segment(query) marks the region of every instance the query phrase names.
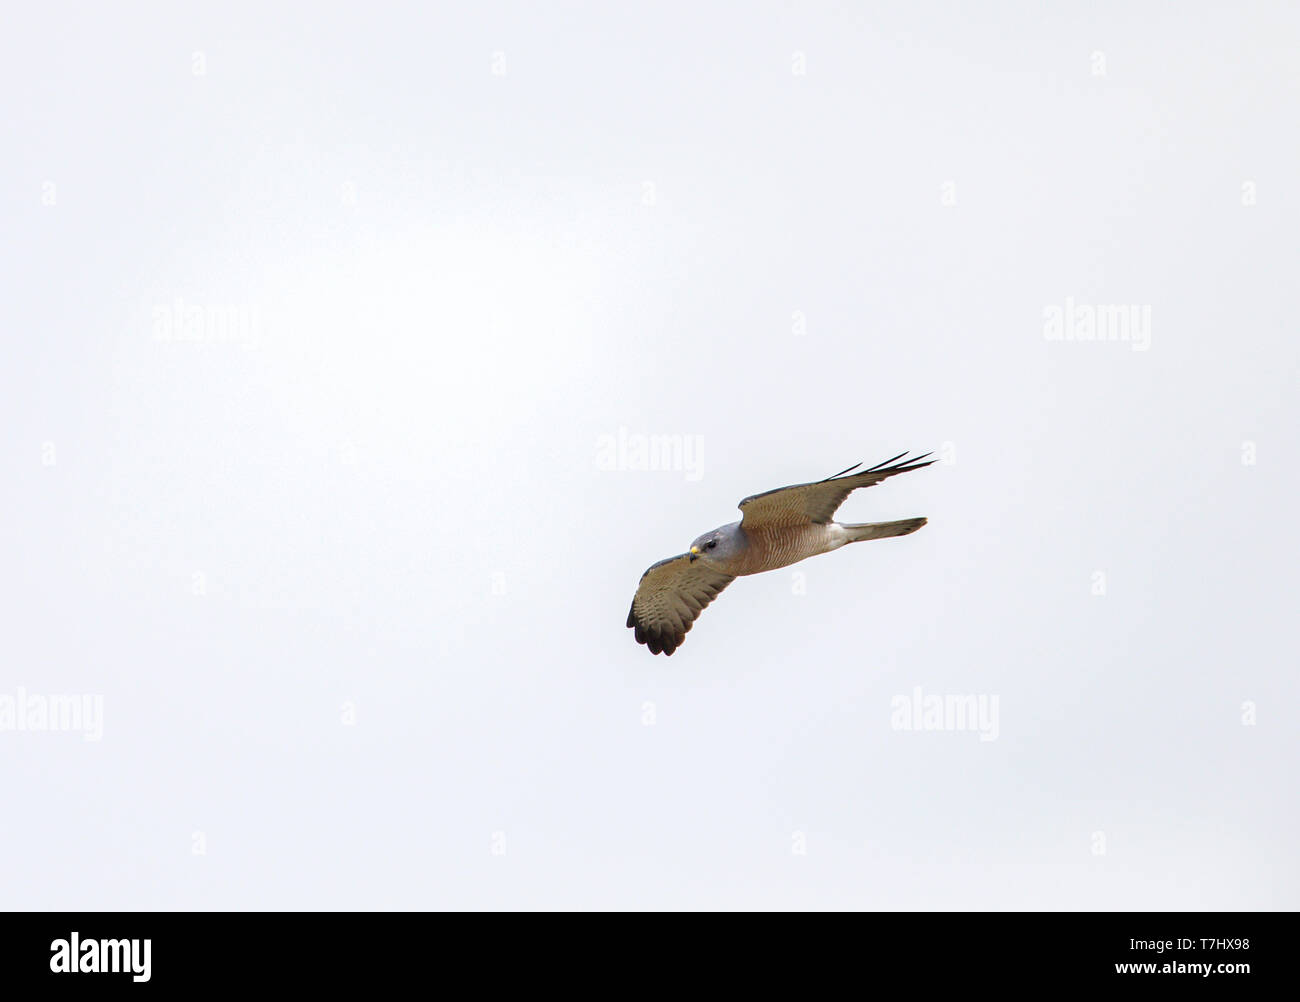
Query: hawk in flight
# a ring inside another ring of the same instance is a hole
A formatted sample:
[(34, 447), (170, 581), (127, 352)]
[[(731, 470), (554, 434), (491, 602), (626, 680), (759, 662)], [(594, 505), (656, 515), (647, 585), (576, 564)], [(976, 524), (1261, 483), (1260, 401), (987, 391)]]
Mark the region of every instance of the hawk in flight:
[(931, 465), (930, 453), (908, 460), (903, 453), (870, 469), (854, 473), (860, 463), (825, 480), (780, 488), (745, 498), (739, 505), (743, 520), (722, 526), (695, 539), (688, 552), (655, 563), (642, 575), (626, 623), (633, 630), (636, 641), (647, 646), (653, 654), (673, 655), (704, 608), (737, 577), (781, 568), (853, 542), (912, 534), (927, 523), (925, 517), (878, 523), (844, 524), (832, 521), (832, 516), (852, 491), (878, 483), (892, 476)]

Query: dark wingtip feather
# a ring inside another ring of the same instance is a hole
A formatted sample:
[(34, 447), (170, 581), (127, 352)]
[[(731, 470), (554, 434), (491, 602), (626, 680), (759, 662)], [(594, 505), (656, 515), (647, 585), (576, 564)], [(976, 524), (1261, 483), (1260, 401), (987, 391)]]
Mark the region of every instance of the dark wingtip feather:
[(854, 470), (858, 469), (863, 464), (860, 462), (844, 470), (827, 478), (823, 482), (830, 481), (849, 473)]
[(907, 455), (906, 451), (895, 456), (862, 472), (866, 473), (879, 472)]
[(627, 626), (633, 629), (635, 639), (638, 643), (646, 646), (653, 655), (662, 654), (669, 656), (685, 641), (685, 631), (675, 634), (653, 627), (649, 627), (637, 620), (634, 611), (629, 611), (629, 616)]
[[(906, 472), (933, 464), (937, 460), (922, 461), (934, 454), (930, 452), (911, 458), (903, 458), (909, 455), (905, 452), (863, 472), (870, 473), (883, 473), (890, 474)], [(903, 462), (897, 462), (900, 458)]]

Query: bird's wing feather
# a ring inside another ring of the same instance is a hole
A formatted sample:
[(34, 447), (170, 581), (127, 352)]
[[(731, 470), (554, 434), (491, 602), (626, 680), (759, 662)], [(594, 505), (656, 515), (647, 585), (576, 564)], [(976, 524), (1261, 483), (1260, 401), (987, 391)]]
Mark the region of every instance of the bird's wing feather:
[(683, 554), (655, 563), (643, 574), (632, 603), (626, 626), (634, 629), (636, 641), (648, 646), (651, 652), (670, 655), (684, 642), (685, 636), (704, 608), (735, 578), (707, 567), (702, 560), (692, 560), (691, 554)]
[(935, 461), (922, 462), (930, 453), (908, 460), (903, 453), (868, 470), (852, 473), (856, 466), (821, 481), (785, 487), (750, 496), (740, 502), (739, 507), (743, 514), (741, 528), (747, 530), (793, 527), (811, 523), (822, 524), (830, 522), (836, 511), (852, 491), (873, 485), (891, 476), (930, 465)]

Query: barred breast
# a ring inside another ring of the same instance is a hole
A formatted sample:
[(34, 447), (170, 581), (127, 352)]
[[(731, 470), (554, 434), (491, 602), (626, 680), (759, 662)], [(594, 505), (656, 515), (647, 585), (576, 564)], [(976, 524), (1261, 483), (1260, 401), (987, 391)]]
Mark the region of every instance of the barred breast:
[(780, 568), (836, 548), (844, 543), (843, 534), (834, 532), (839, 527), (832, 524), (812, 524), (791, 528), (774, 528), (746, 532), (750, 545), (742, 561), (743, 569), (732, 573), (748, 575)]

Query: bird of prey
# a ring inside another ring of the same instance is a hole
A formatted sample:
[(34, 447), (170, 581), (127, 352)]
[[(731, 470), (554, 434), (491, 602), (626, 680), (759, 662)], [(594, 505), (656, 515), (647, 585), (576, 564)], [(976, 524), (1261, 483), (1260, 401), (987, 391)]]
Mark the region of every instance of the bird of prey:
[(825, 480), (779, 488), (745, 498), (739, 505), (743, 518), (697, 537), (687, 552), (655, 563), (642, 575), (627, 620), (637, 642), (646, 645), (652, 653), (670, 655), (684, 643), (685, 636), (704, 608), (738, 576), (751, 575), (784, 567), (853, 542), (907, 535), (927, 524), (924, 517), (879, 523), (841, 524), (831, 518), (852, 491), (878, 483), (894, 475), (931, 465), (930, 453), (908, 460), (906, 452), (871, 468), (854, 473), (861, 462)]

